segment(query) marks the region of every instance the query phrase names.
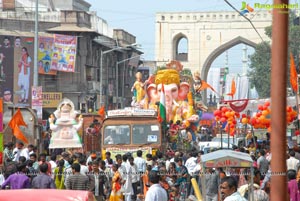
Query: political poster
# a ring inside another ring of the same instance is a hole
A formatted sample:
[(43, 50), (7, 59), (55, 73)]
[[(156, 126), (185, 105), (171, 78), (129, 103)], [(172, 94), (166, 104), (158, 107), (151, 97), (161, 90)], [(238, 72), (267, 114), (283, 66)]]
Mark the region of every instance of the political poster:
[(42, 90), (42, 86), (33, 86), (32, 89), (32, 109), (34, 109), (38, 112), (37, 113), (38, 120), (42, 120), (42, 111), (43, 107)]
[[(40, 36), (38, 41), (39, 45), (38, 52), (38, 70), (39, 74), (52, 75), (56, 75), (57, 73), (57, 71), (52, 69), (56, 69), (57, 65), (57, 62), (52, 62), (53, 51), (54, 43), (54, 38), (52, 37), (46, 37)], [(51, 66), (53, 65), (54, 67), (52, 68)]]
[[(72, 36), (55, 34), (54, 37), (54, 46), (52, 56), (52, 64), (51, 69), (59, 71), (70, 72), (75, 72), (76, 51), (77, 45), (77, 38), (76, 36)], [(53, 63), (57, 64), (57, 66), (53, 65)]]

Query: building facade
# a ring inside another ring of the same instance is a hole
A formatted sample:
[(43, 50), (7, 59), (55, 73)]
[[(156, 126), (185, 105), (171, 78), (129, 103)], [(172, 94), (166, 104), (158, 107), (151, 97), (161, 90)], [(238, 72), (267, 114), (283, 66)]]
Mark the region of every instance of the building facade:
[[(133, 54), (143, 54), (130, 44), (137, 42), (135, 36), (123, 30), (115, 30), (110, 29), (106, 21), (97, 16), (95, 12), (90, 12), (89, 9), (91, 5), (82, 0), (66, 0), (63, 5), (60, 1), (41, 1), (39, 6), (41, 9), (38, 14), (38, 24), (39, 36), (50, 34), (59, 34), (77, 36), (77, 47), (75, 72), (64, 72), (58, 71), (56, 75), (38, 75), (38, 85), (42, 87), (43, 93), (62, 93), (61, 97), (66, 97), (72, 100), (77, 110), (84, 112), (91, 112), (96, 110), (102, 106), (100, 104), (105, 105), (107, 109), (120, 108), (120, 101), (130, 104), (132, 94), (129, 93), (131, 87), (127, 88), (122, 86), (133, 84), (136, 68), (133, 66), (127, 66)], [(14, 9), (5, 9), (4, 4), (0, 13), (0, 28), (3, 30), (1, 35), (34, 37), (35, 14), (34, 10), (35, 6), (30, 0), (21, 0), (17, 1)], [(43, 108), (43, 119), (47, 119), (56, 108), (52, 105), (47, 108)], [(122, 64), (125, 68), (119, 68), (120, 64), (124, 60)], [(127, 79), (120, 79), (119, 75)]]

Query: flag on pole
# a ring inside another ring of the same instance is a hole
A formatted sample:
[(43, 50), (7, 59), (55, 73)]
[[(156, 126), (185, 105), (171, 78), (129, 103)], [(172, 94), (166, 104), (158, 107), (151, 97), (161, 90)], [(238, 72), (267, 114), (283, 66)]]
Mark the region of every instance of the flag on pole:
[(166, 108), (165, 97), (164, 84), (162, 84), (161, 94), (160, 95), (159, 110), (158, 119), (160, 123), (166, 124)]
[(234, 78), (232, 79), (231, 88), (231, 92), (226, 95), (233, 97), (231, 98), (233, 99), (234, 94), (235, 96), (236, 91), (236, 87)]
[(105, 106), (102, 106), (98, 111), (99, 116), (100, 114), (102, 121), (105, 117)]
[(28, 141), (27, 139), (22, 132), (19, 127), (19, 126), (23, 126), (27, 127), (27, 124), (24, 122), (22, 114), (20, 109), (18, 108), (17, 112), (14, 115), (8, 124), (8, 125), (13, 131), (14, 136), (18, 139), (26, 143), (28, 143)]
[(292, 52), (291, 54), (290, 52), (290, 83), (292, 88), (294, 92), (297, 92), (298, 91), (297, 76), (297, 72), (295, 62), (293, 56)]
[(208, 88), (209, 88), (216, 93), (218, 92), (210, 85), (205, 81), (203, 80), (201, 80), (201, 87), (197, 90), (200, 91), (204, 90)]

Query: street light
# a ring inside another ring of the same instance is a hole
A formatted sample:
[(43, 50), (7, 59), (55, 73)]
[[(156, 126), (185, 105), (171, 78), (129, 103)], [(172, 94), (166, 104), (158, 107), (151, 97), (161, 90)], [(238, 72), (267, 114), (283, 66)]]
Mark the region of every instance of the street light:
[[(118, 107), (119, 99), (119, 90), (118, 85), (119, 81), (118, 77), (119, 79), (118, 66), (119, 64), (129, 60), (132, 59), (140, 57), (140, 55), (137, 55), (132, 57), (116, 62), (116, 84), (117, 92), (116, 90), (117, 94), (116, 92), (117, 96), (117, 105)], [(124, 85), (125, 73), (124, 71), (123, 74), (123, 87)], [(122, 103), (121, 108), (123, 108), (124, 107), (123, 102), (125, 101), (121, 101), (121, 105)], [(124, 88), (123, 90), (122, 88), (122, 98), (123, 96)], [(125, 69), (124, 70), (125, 72)]]
[(101, 76), (100, 79), (100, 87), (99, 91), (100, 95), (100, 107), (101, 107), (103, 103), (102, 100), (102, 91), (103, 77), (102, 73), (103, 69), (103, 56), (108, 53), (112, 52), (116, 50), (128, 50), (129, 46), (130, 47), (136, 46), (136, 43), (129, 45), (125, 47), (116, 47), (112, 49), (104, 51), (101, 50), (100, 55), (101, 56), (100, 61), (100, 69), (99, 76)]

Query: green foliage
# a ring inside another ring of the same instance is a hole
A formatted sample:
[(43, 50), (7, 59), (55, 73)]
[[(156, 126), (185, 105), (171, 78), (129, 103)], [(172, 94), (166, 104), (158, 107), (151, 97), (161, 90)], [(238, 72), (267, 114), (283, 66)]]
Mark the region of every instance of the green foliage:
[[(271, 85), (270, 87), (271, 75), (271, 46), (269, 42), (262, 42), (256, 46), (256, 50), (254, 54), (250, 56), (251, 63), (250, 67), (250, 71), (248, 72), (248, 76), (251, 82), (256, 88), (260, 98), (266, 98), (270, 97), (270, 91)], [(288, 62), (289, 60), (289, 53), (291, 52), (294, 57), (296, 65), (299, 63), (299, 56), (300, 38), (299, 40), (300, 32), (300, 26), (296, 26), (292, 23), (295, 18), (295, 14), (290, 12), (289, 21), (289, 28), (288, 51)], [(270, 26), (265, 28), (265, 33), (268, 37), (272, 38), (272, 26)], [(286, 69), (287, 69), (289, 76), (289, 63)], [(290, 86), (289, 79), (288, 80), (288, 86)]]
[(248, 74), (251, 83), (255, 86), (260, 98), (265, 98), (270, 97), (270, 76), (271, 69), (270, 65), (271, 59), (271, 48), (269, 43), (268, 42), (264, 42), (259, 44), (256, 46), (256, 52), (251, 56), (250, 57), (251, 62), (250, 69), (251, 69)]

